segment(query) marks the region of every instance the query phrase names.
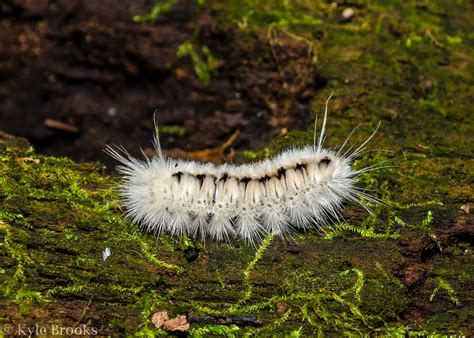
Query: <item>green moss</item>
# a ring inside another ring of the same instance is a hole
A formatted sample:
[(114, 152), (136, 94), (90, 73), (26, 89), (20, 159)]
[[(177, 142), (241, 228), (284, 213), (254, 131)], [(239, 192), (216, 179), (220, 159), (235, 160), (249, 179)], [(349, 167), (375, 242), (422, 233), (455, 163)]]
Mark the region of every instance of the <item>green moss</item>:
[(220, 61), (215, 58), (207, 46), (200, 46), (200, 53), (196, 49), (194, 41), (188, 41), (178, 46), (177, 56), (182, 57), (189, 56), (194, 66), (195, 73), (205, 86), (209, 84), (211, 77), (215, 73)]
[(430, 302), (433, 302), (435, 298), (438, 294), (441, 290), (442, 291), (446, 292), (451, 302), (457, 306), (460, 306), (461, 304), (460, 300), (458, 299), (456, 291), (453, 288), (445, 279), (441, 277), (436, 277), (437, 286), (433, 291), (430, 296)]
[(214, 2), (214, 10), (221, 10), (219, 18), (222, 25), (227, 25), (232, 24), (245, 31), (252, 32), (269, 27), (284, 28), (288, 27), (308, 30), (312, 28), (321, 26), (322, 20), (318, 17), (323, 13), (323, 9), (330, 8), (322, 2), (303, 1), (299, 0), (291, 2), (278, 0), (266, 0), (250, 1), (252, 0), (238, 1), (231, 0), (224, 3), (220, 2)]
[(356, 226), (347, 224), (336, 224), (330, 228), (324, 238), (329, 240), (333, 239), (337, 237), (342, 237), (346, 235), (348, 231), (359, 234), (360, 236), (370, 238), (396, 239), (400, 238), (400, 235), (395, 233), (376, 233), (373, 228), (365, 228), (360, 226)]
[(158, 335), (162, 335), (166, 333), (164, 330), (155, 328), (149, 320), (151, 316), (164, 301), (164, 298), (154, 291), (152, 291), (145, 294), (140, 301), (142, 309), (140, 315), (142, 322), (139, 329), (134, 334), (138, 336), (152, 337)]
[[(55, 303), (68, 296), (92, 298), (106, 303), (108, 299), (119, 297), (125, 302), (119, 312), (131, 308), (142, 309), (144, 299), (148, 296), (146, 290), (160, 281), (160, 272), (185, 271), (180, 266), (165, 261), (173, 255), (166, 244), (162, 246), (160, 257), (156, 257), (155, 248), (161, 245), (152, 237), (143, 237), (134, 226), (124, 221), (117, 207), (117, 199), (112, 178), (103, 176), (101, 164), (76, 164), (67, 159), (57, 159), (33, 154), (30, 148), (18, 148), (7, 139), (0, 141), (3, 150), (0, 163), (0, 175), (3, 179), (0, 194), (0, 257), (3, 272), (0, 276), (0, 284), (2, 295), (18, 305), (20, 311), (26, 313), (46, 302)], [(112, 254), (105, 263), (102, 259), (102, 251), (107, 247), (111, 248)]]
[[(194, 67), (194, 71), (205, 87), (209, 84), (212, 76), (216, 74), (216, 68), (220, 65), (221, 61), (214, 56), (208, 46), (201, 44), (198, 38), (199, 36), (200, 26), (198, 24), (192, 38), (182, 43), (178, 46), (177, 53), (177, 57), (189, 57)], [(133, 21), (140, 23), (147, 23), (156, 21), (160, 15), (165, 15), (176, 4), (176, 0), (166, 0), (156, 3), (148, 14), (140, 15), (133, 16)], [(183, 129), (169, 128), (160, 128), (160, 132), (164, 132), (165, 135), (167, 132), (176, 133), (180, 136), (185, 133)], [(202, 0), (199, 0), (197, 4), (199, 9), (203, 7), (206, 1)], [(200, 13), (197, 16), (199, 17)]]
[[(26, 316), (31, 309), (62, 304), (72, 298), (105, 307), (98, 317), (104, 318), (104, 326), (124, 333), (149, 336), (167, 334), (150, 323), (152, 313), (165, 309), (175, 314), (202, 313), (218, 317), (251, 316), (264, 322), (261, 328), (192, 324), (190, 335), (271, 335), (277, 332), (290, 336), (376, 334), (389, 335), (467, 334), (468, 321), (472, 316), (472, 247), (460, 236), (455, 244), (441, 242), (437, 235), (448, 224), (463, 224), (469, 216), (458, 214), (459, 205), (473, 199), (473, 122), (469, 115), (472, 92), (472, 35), (468, 26), (472, 8), (467, 2), (441, 3), (359, 1), (352, 5), (356, 15), (348, 22), (338, 22), (345, 5), (333, 6), (322, 1), (263, 1), (209, 2), (210, 12), (236, 34), (236, 44), (245, 33), (245, 44), (262, 43), (258, 31), (285, 31), (289, 39), (302, 39), (312, 46), (314, 75), (326, 84), (318, 90), (311, 106), (311, 115), (322, 114), (326, 97), (334, 90), (335, 96), (330, 106), (326, 146), (331, 147), (342, 145), (354, 126), (362, 124), (347, 145), (359, 144), (369, 136), (381, 119), (383, 125), (368, 147), (381, 150), (363, 153), (353, 164), (356, 169), (382, 163), (395, 166), (361, 174), (358, 183), (388, 205), (376, 204), (365, 198), (362, 202), (374, 212), (371, 216), (361, 207), (348, 205), (344, 214), (346, 223), (327, 230), (327, 241), (314, 232), (293, 235), (298, 245), (270, 238), (256, 251), (240, 243), (197, 245), (188, 239), (178, 241), (144, 234), (123, 219), (115, 190), (116, 180), (105, 175), (100, 164), (76, 164), (69, 160), (35, 155), (28, 143), (20, 139), (1, 140), (0, 146), (0, 284), (5, 303), (0, 305), (0, 314), (13, 302)], [(397, 317), (409, 306), (407, 291), (399, 277), (405, 264), (398, 241), (410, 235), (416, 238), (430, 237), (440, 248), (430, 260), (426, 285), (420, 286), (431, 313), (418, 327), (409, 327)], [(268, 158), (291, 146), (312, 144), (313, 126), (306, 131), (291, 131), (260, 149), (245, 152), (249, 160)], [(182, 54), (191, 57), (201, 78), (207, 82), (217, 66), (211, 52), (201, 47), (197, 36), (182, 47)], [(199, 251), (196, 261), (187, 262), (185, 250)], [(101, 251), (110, 247), (112, 254), (104, 263)], [(155, 20), (160, 11), (147, 18)], [(173, 1), (159, 3), (170, 7)], [(2, 313), (0, 321), (10, 320)]]
[[(374, 270), (369, 272), (370, 279), (363, 270), (358, 268), (349, 269), (338, 272), (328, 272), (325, 267), (319, 267), (319, 259), (307, 256), (308, 266), (296, 268), (291, 268), (291, 260), (281, 262), (270, 270), (265, 264), (257, 269), (255, 262), (261, 259), (262, 249), (266, 249), (266, 259), (274, 260), (278, 254), (274, 251), (268, 252), (269, 243), (264, 243), (250, 260), (246, 267), (243, 280), (244, 292), (244, 300), (237, 298), (235, 303), (226, 305), (194, 302), (191, 307), (198, 312), (216, 316), (231, 315), (257, 316), (264, 313), (266, 325), (262, 328), (246, 328), (246, 332), (254, 334), (267, 334), (276, 330), (287, 333), (296, 332), (345, 333), (367, 332), (374, 323), (380, 323), (381, 319), (374, 311), (387, 316), (386, 298), (380, 297), (384, 301), (377, 304), (368, 301), (375, 290), (380, 289), (390, 294), (400, 287), (387, 277), (373, 279)], [(251, 290), (255, 290), (256, 285), (262, 282), (262, 277), (266, 280), (273, 280), (277, 278), (279, 287), (273, 290), (273, 294), (263, 297), (249, 292), (248, 284), (252, 283)], [(399, 304), (394, 306), (390, 313), (396, 313), (403, 304), (403, 298), (398, 298)], [(288, 309), (283, 313), (277, 313), (277, 304), (283, 304)], [(367, 282), (370, 288), (365, 291)], [(327, 252), (325, 248), (320, 248), (323, 252)], [(334, 248), (335, 252), (342, 247)], [(333, 267), (333, 262), (328, 264)], [(369, 307), (371, 311), (366, 312)]]
[(164, 126), (159, 126), (159, 134), (162, 135), (172, 135), (176, 136), (181, 137), (185, 135), (185, 130), (183, 127), (174, 125), (166, 125)]
[(427, 322), (427, 323), (432, 325), (442, 332), (450, 332), (446, 329), (458, 320), (459, 318), (455, 311), (448, 311), (434, 316), (432, 316)]
[(20, 289), (15, 293), (15, 297), (13, 298), (13, 302), (19, 306), (20, 313), (21, 312), (25, 312), (31, 310), (31, 306), (33, 302), (42, 302), (45, 300), (43, 295), (39, 292), (35, 291), (31, 291)]
[(234, 325), (225, 326), (221, 325), (208, 325), (204, 327), (194, 328), (189, 331), (191, 337), (206, 337), (210, 335), (215, 335), (229, 337), (235, 337), (240, 336), (241, 332), (240, 328), (238, 326)]
[(165, 0), (159, 2), (155, 4), (149, 13), (141, 15), (137, 15), (133, 17), (133, 21), (137, 22), (138, 23), (144, 23), (153, 22), (157, 20), (159, 15), (167, 13), (175, 4), (178, 0)]
[[(275, 234), (268, 234), (257, 250), (253, 259), (247, 266), (244, 271), (244, 278), (243, 282), (246, 289), (242, 299), (237, 303), (240, 304), (245, 303), (251, 297), (252, 293), (252, 286), (250, 278), (251, 273), (255, 266), (255, 265), (261, 258), (271, 241)], [(233, 307), (230, 311), (237, 310), (238, 312), (238, 307)]]

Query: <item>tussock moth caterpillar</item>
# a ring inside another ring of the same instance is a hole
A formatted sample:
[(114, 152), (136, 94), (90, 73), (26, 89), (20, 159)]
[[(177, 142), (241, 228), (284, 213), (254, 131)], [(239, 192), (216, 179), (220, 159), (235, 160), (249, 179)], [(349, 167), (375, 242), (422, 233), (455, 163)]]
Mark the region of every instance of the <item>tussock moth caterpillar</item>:
[(154, 144), (158, 156), (141, 160), (132, 157), (123, 148), (119, 151), (107, 146), (106, 152), (121, 163), (116, 169), (125, 178), (119, 189), (127, 217), (146, 230), (158, 233), (167, 232), (174, 236), (189, 235), (203, 239), (207, 236), (219, 241), (239, 237), (256, 246), (267, 233), (284, 236), (294, 228), (306, 229), (314, 225), (321, 227), (331, 220), (340, 218), (340, 211), (345, 201), (353, 201), (363, 206), (360, 200), (361, 196), (372, 201), (378, 201), (375, 197), (369, 196), (355, 186), (355, 180), (360, 173), (378, 168), (370, 167), (355, 171), (351, 167), (352, 160), (362, 151), (378, 129), (373, 132), (370, 137), (353, 151), (349, 148), (345, 153), (340, 154), (357, 126), (337, 152), (323, 148), (330, 96), (327, 100), (321, 131), (317, 142), (316, 132), (317, 120), (315, 121), (314, 144), (300, 149), (290, 149), (271, 159), (249, 164), (236, 165), (232, 164), (218, 165), (166, 158), (162, 153), (156, 124)]

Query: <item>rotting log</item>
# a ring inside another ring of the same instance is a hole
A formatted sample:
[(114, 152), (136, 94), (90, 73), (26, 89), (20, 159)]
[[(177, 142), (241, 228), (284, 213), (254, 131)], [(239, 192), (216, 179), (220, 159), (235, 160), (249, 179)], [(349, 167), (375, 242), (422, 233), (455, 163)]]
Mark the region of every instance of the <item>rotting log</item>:
[[(28, 329), (51, 334), (61, 329), (90, 334), (164, 334), (163, 329), (156, 329), (150, 319), (157, 311), (167, 311), (170, 316), (185, 315), (190, 323), (190, 333), (194, 335), (260, 333), (313, 334), (319, 331), (327, 334), (358, 333), (450, 332), (466, 334), (472, 330), (472, 280), (473, 258), (467, 241), (472, 239), (471, 215), (461, 211), (446, 215), (445, 206), (429, 204), (429, 211), (419, 226), (401, 220), (417, 216), (401, 206), (397, 224), (388, 232), (379, 228), (343, 227), (328, 230), (326, 235), (314, 231), (304, 234), (296, 233), (294, 243), (268, 237), (259, 248), (248, 247), (239, 242), (198, 244), (188, 239), (175, 240), (144, 234), (123, 219), (114, 190), (115, 179), (106, 175), (100, 163), (78, 164), (64, 158), (53, 158), (35, 154), (26, 140), (3, 134), (0, 140), (1, 187), (0, 192), (0, 284), (2, 288), (0, 318), (4, 331), (20, 334)], [(356, 209), (348, 208), (348, 218), (355, 220), (362, 218)], [(109, 247), (111, 254), (104, 262), (103, 253)], [(420, 312), (420, 323), (413, 317)], [(451, 224), (450, 217), (454, 217), (457, 223)], [(426, 206), (414, 206), (418, 211)]]
[[(24, 126), (27, 112), (35, 111), (32, 136), (47, 138), (42, 117), (53, 115), (93, 116), (99, 130), (111, 130), (108, 117), (97, 123), (106, 106), (121, 107), (126, 128), (137, 115), (169, 100), (167, 96), (153, 96), (163, 92), (174, 98), (167, 107), (174, 112), (176, 102), (187, 109), (215, 102), (208, 112), (232, 107), (253, 123), (254, 136), (263, 134), (254, 117), (267, 110), (271, 125), (285, 127), (289, 118), (300, 119), (322, 113), (324, 100), (335, 90), (328, 127), (328, 145), (342, 144), (352, 128), (361, 123), (358, 133), (363, 139), (382, 118), (383, 123), (370, 148), (389, 150), (364, 154), (354, 165), (359, 168), (385, 161), (396, 167), (368, 173), (359, 182), (390, 205), (373, 207), (380, 223), (351, 205), (344, 212), (348, 224), (320, 233), (295, 234), (295, 243), (273, 239), (257, 250), (238, 243), (195, 243), (189, 240), (156, 239), (124, 221), (113, 187), (119, 181), (106, 175), (101, 164), (76, 164), (69, 160), (36, 155), (25, 140), (3, 135), (0, 144), (0, 319), (3, 331), (45, 327), (49, 334), (54, 327), (91, 329), (103, 334), (164, 334), (150, 323), (154, 313), (165, 310), (172, 316), (186, 314), (192, 335), (218, 334), (283, 333), (297, 335), (368, 333), (473, 334), (473, 221), (468, 205), (474, 201), (473, 179), (472, 62), (472, 5), (467, 2), (357, 2), (350, 20), (338, 21), (344, 9), (316, 1), (309, 17), (286, 5), (278, 11), (257, 13), (233, 0), (217, 10), (221, 18), (202, 17), (198, 37), (224, 63), (213, 86), (204, 90), (194, 74), (190, 59), (171, 72), (167, 65), (177, 63), (176, 49), (192, 35), (195, 27), (179, 30), (192, 18), (169, 12), (165, 21), (174, 23), (139, 26), (130, 21), (132, 6), (113, 7), (93, 1), (25, 2), (8, 0), (1, 3), (2, 74), (6, 80), (0, 84), (2, 118), (10, 126)], [(313, 132), (291, 132), (251, 155), (262, 159), (282, 149), (311, 142)], [(271, 18), (276, 24), (309, 22), (312, 26), (294, 30), (290, 26), (259, 34)], [(234, 25), (258, 13), (263, 22), (248, 21), (247, 32), (241, 33)], [(90, 150), (89, 133), (82, 132), (78, 147), (80, 154)], [(95, 143), (95, 155), (101, 152), (103, 141)], [(138, 123), (134, 133), (149, 134)], [(111, 256), (103, 260), (104, 249), (111, 249)], [(202, 133), (195, 133), (193, 141), (202, 139)], [(126, 149), (137, 144), (127, 139)], [(186, 77), (174, 82), (173, 74)], [(130, 92), (129, 80), (137, 87)], [(205, 125), (202, 130), (218, 130)]]

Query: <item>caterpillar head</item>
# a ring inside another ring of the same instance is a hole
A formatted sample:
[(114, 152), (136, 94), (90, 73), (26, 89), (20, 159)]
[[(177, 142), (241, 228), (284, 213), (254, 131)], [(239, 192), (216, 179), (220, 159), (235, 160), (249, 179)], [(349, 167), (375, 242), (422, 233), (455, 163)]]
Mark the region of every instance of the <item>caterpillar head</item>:
[(329, 156), (325, 156), (319, 160), (317, 164), (320, 171), (321, 170), (323, 172), (330, 172), (334, 171), (335, 163), (331, 157)]
[(316, 166), (316, 170), (318, 171), (318, 176), (326, 180), (330, 180), (334, 178), (335, 176), (336, 171), (338, 167), (340, 161), (333, 155), (328, 153), (317, 157), (315, 162)]

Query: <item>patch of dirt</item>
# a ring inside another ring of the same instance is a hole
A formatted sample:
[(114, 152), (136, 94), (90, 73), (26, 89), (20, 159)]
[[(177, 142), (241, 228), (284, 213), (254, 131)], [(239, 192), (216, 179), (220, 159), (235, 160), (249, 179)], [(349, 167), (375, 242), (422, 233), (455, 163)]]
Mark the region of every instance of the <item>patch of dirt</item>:
[[(117, 164), (103, 152), (105, 145), (112, 143), (122, 145), (134, 155), (139, 155), (139, 147), (150, 148), (153, 130), (152, 113), (157, 110), (160, 125), (176, 125), (186, 129), (183, 137), (162, 135), (163, 149), (179, 149), (186, 152), (198, 149), (218, 147), (239, 129), (241, 133), (232, 146), (238, 149), (253, 148), (266, 142), (280, 133), (280, 128), (306, 128), (310, 123), (309, 104), (317, 89), (325, 84), (324, 79), (315, 79), (305, 43), (270, 32), (244, 38), (219, 27), (207, 13), (198, 16), (196, 1), (181, 0), (154, 23), (144, 25), (132, 22), (133, 15), (146, 13), (152, 8), (153, 1), (123, 1), (119, 7), (114, 1), (60, 0), (20, 1), (6, 0), (0, 6), (0, 130), (30, 139), (39, 153), (70, 157), (79, 162), (98, 160), (110, 165)], [(215, 57), (222, 61), (207, 87), (195, 75), (190, 58), (178, 58), (176, 54), (179, 45), (193, 37), (199, 24), (199, 44), (208, 46)]]

